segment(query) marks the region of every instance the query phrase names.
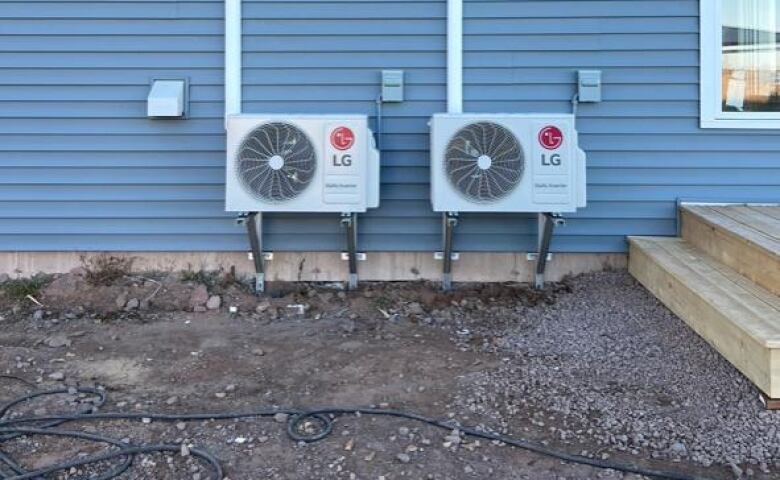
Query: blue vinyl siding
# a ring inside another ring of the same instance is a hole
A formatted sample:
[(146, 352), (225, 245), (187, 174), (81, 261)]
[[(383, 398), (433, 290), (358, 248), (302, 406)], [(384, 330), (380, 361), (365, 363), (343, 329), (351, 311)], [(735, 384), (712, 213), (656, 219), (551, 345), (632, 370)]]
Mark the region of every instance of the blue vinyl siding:
[[(223, 48), (223, 2), (210, 0), (58, 1), (0, 2), (0, 250), (246, 250), (245, 233), (224, 213)], [(577, 252), (625, 251), (625, 235), (674, 235), (676, 227), (675, 202), (678, 198), (755, 201), (780, 200), (780, 133), (769, 131), (704, 131), (698, 128), (698, 0), (678, 0), (467, 1), (465, 7), (465, 110), (476, 112), (569, 112), (576, 70), (596, 68), (604, 71), (604, 103), (581, 106), (578, 126), (589, 161), (589, 207), (570, 218), (554, 239), (553, 250)], [(414, 0), (244, 0), (244, 111), (252, 113), (373, 113), (381, 68), (405, 69), (407, 102), (384, 106), (381, 208), (361, 218), (360, 249), (391, 251), (436, 250), (440, 245), (440, 219), (430, 211), (428, 180), (428, 118), (446, 108), (446, 2)], [(533, 249), (536, 222), (526, 215), (465, 215), (457, 231), (456, 246), (459, 250), (504, 251)], [(340, 250), (343, 242), (336, 215), (267, 215), (265, 242), (273, 250)], [(149, 83), (152, 77), (188, 77), (191, 84), (190, 118), (184, 121), (151, 121), (144, 116)]]

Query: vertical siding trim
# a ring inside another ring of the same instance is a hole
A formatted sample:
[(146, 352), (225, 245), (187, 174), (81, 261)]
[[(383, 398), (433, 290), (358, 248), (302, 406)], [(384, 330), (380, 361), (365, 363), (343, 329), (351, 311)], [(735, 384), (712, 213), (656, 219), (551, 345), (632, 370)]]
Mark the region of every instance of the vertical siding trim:
[(448, 0), (447, 9), (447, 97), (448, 113), (462, 113), (463, 109), (463, 0)]
[(240, 114), (242, 110), (242, 0), (225, 0), (225, 117), (232, 115)]

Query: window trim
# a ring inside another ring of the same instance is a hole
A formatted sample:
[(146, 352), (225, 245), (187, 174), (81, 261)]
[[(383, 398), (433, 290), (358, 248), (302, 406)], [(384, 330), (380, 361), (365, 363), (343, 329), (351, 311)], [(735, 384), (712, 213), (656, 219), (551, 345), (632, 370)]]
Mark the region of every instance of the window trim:
[(721, 23), (722, 15), (722, 0), (701, 0), (700, 6), (700, 128), (757, 129), (780, 129), (780, 112), (722, 112), (722, 27)]

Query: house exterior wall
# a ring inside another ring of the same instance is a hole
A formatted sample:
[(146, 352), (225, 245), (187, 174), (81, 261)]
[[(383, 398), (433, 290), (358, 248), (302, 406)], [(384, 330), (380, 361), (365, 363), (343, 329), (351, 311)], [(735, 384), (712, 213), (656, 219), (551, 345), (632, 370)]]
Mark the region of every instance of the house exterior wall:
[[(248, 249), (246, 235), (224, 211), (223, 48), (223, 1), (49, 1), (0, 2), (0, 250), (235, 251)], [(776, 201), (780, 178), (780, 132), (702, 130), (698, 126), (698, 0), (685, 0), (465, 1), (465, 112), (569, 112), (577, 69), (603, 69), (604, 102), (580, 107), (578, 125), (582, 147), (589, 155), (589, 205), (556, 234), (552, 250), (570, 252), (624, 252), (626, 235), (674, 235), (676, 199), (731, 201)], [(373, 116), (381, 68), (406, 70), (406, 103), (384, 106), (381, 208), (360, 218), (360, 249), (370, 251), (430, 251), (440, 248), (440, 219), (429, 207), (428, 117), (446, 109), (446, 1), (386, 0), (244, 0), (244, 112), (365, 113)], [(520, 251), (533, 249), (536, 223), (523, 215), (464, 215), (456, 235), (456, 249), (464, 251)], [(332, 251), (343, 248), (338, 218), (331, 215), (267, 215), (264, 242), (272, 250)], [(187, 77), (191, 85), (190, 118), (183, 120), (147, 120), (145, 109), (150, 79)]]

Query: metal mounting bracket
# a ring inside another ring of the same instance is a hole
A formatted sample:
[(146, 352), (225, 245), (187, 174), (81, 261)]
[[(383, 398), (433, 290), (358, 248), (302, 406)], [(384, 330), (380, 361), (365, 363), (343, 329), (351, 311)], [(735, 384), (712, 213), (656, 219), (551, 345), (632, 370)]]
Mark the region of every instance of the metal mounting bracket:
[(256, 212), (251, 212), (245, 217), (244, 222), (246, 226), (251, 248), (250, 257), (253, 260), (255, 268), (255, 276), (254, 289), (256, 294), (262, 294), (265, 290), (265, 279), (264, 262), (269, 259), (273, 258), (271, 253), (267, 258), (265, 253), (262, 249), (262, 213)]
[(452, 263), (455, 259), (453, 249), (453, 240), (454, 230), (458, 223), (458, 216), (457, 212), (447, 212), (442, 214), (443, 230), (443, 251), (441, 252), (441, 258), (443, 261), (442, 290), (447, 291), (452, 290)]
[[(367, 253), (363, 252), (357, 252), (355, 253), (357, 261), (366, 261), (367, 259)], [(349, 259), (349, 252), (341, 252), (341, 260), (346, 261), (350, 260)]]
[[(358, 217), (357, 213), (342, 213), (341, 218), (341, 224), (344, 228), (346, 232), (346, 240), (347, 246), (346, 259), (349, 264), (349, 274), (348, 285), (350, 289), (356, 289), (359, 281), (357, 269), (358, 256), (357, 247), (357, 227)], [(345, 256), (342, 253), (342, 258)]]
[[(268, 251), (264, 251), (266, 252), (262, 252), (262, 256), (263, 260), (268, 261), (272, 261), (274, 258), (274, 252)], [(254, 260), (254, 253), (252, 252), (248, 252), (248, 259), (250, 260)]]
[[(538, 258), (538, 253), (532, 252), (534, 253), (527, 253), (526, 256), (527, 261), (536, 261)], [(548, 262), (552, 261), (554, 254), (548, 252), (546, 260)]]
[[(438, 251), (433, 254), (435, 260), (440, 261), (444, 259), (445, 254), (441, 251)], [(452, 261), (458, 261), (460, 258), (460, 252), (451, 252), (450, 256)]]
[(551, 256), (549, 250), (552, 238), (554, 227), (564, 225), (565, 221), (559, 213), (539, 213), (538, 218), (537, 249), (536, 253), (529, 254), (528, 258), (534, 255), (536, 263), (535, 276), (535, 287), (543, 290), (545, 282), (545, 274), (547, 262), (551, 260)]

